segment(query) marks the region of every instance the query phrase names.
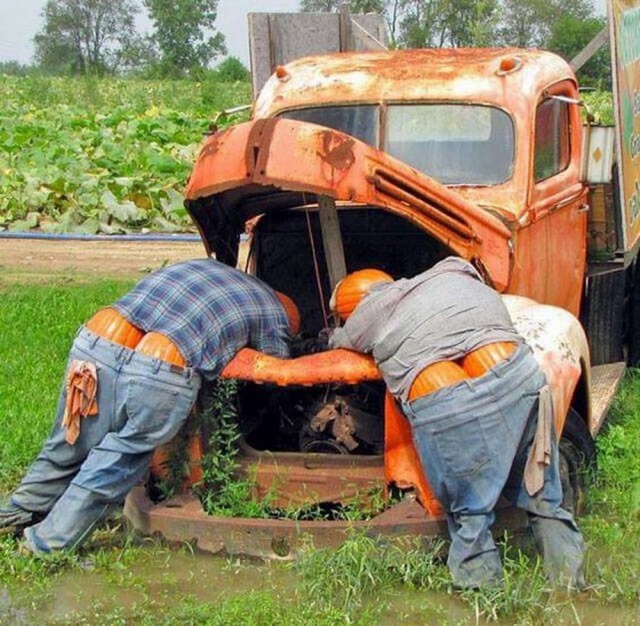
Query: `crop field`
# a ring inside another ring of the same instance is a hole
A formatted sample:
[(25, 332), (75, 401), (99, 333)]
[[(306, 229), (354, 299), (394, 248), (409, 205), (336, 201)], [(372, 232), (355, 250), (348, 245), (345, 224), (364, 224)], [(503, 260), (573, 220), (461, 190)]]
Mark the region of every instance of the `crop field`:
[[(132, 79), (107, 79), (0, 76), (0, 193), (0, 226), (22, 231), (37, 228), (45, 232), (105, 233), (110, 234), (146, 229), (168, 232), (191, 228), (182, 204), (182, 190), (203, 136), (218, 112), (251, 101), (249, 83), (229, 83), (181, 81), (140, 81)], [(225, 122), (238, 121), (238, 117), (230, 116)]]

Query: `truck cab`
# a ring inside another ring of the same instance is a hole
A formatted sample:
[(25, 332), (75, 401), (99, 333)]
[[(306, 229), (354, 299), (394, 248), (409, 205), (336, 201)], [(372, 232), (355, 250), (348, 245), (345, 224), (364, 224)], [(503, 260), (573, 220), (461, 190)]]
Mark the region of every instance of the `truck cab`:
[[(347, 133), (410, 166), (451, 190), (509, 228), (507, 266), (494, 275), (500, 290), (579, 313), (586, 264), (587, 186), (581, 178), (582, 126), (577, 82), (568, 64), (555, 55), (544, 51), (514, 50), (449, 49), (344, 54), (298, 60), (283, 68), (265, 85), (254, 107), (254, 118), (276, 117), (314, 123)], [(488, 249), (479, 255), (491, 266), (494, 252)], [(486, 248), (495, 242), (483, 241)]]

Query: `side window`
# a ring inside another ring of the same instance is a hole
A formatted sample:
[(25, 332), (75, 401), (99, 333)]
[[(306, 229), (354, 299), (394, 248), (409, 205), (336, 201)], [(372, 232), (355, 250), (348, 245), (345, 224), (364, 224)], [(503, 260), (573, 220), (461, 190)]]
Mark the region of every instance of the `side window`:
[(538, 106), (536, 114), (534, 163), (534, 177), (536, 182), (550, 177), (566, 169), (569, 163), (570, 156), (569, 135), (569, 112), (567, 103), (553, 99), (548, 99)]

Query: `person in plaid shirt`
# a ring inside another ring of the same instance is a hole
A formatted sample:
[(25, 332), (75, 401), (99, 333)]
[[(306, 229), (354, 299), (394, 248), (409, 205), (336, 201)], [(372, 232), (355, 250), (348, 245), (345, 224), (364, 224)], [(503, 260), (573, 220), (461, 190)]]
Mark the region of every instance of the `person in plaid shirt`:
[[(0, 511), (0, 528), (16, 532), (24, 529), (24, 547), (35, 554), (79, 547), (90, 535), (97, 523), (121, 505), (130, 489), (143, 478), (154, 450), (172, 439), (184, 423), (196, 399), (202, 380), (215, 379), (240, 349), (247, 346), (276, 357), (288, 358), (291, 334), (299, 317), (292, 301), (254, 277), (212, 259), (199, 259), (168, 266), (142, 279), (130, 292), (113, 304), (108, 313), (131, 327), (141, 339), (137, 345), (122, 345), (92, 326), (92, 319), (79, 330), (71, 349), (54, 427), (35, 462)], [(144, 337), (155, 332), (179, 357), (171, 363), (143, 351)]]

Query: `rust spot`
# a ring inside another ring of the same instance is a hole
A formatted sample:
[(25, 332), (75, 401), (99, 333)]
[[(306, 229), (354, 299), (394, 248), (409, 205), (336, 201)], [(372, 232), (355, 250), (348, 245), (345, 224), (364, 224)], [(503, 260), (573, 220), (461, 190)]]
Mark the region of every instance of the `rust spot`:
[(216, 154), (218, 152), (220, 145), (220, 134), (216, 133), (216, 134), (211, 136), (211, 137), (203, 147), (201, 150), (198, 158), (202, 159), (208, 156)]
[(355, 141), (354, 139), (331, 130), (322, 131), (323, 152), (318, 153), (321, 159), (333, 168), (342, 171), (349, 169), (355, 161), (355, 157), (353, 149)]

